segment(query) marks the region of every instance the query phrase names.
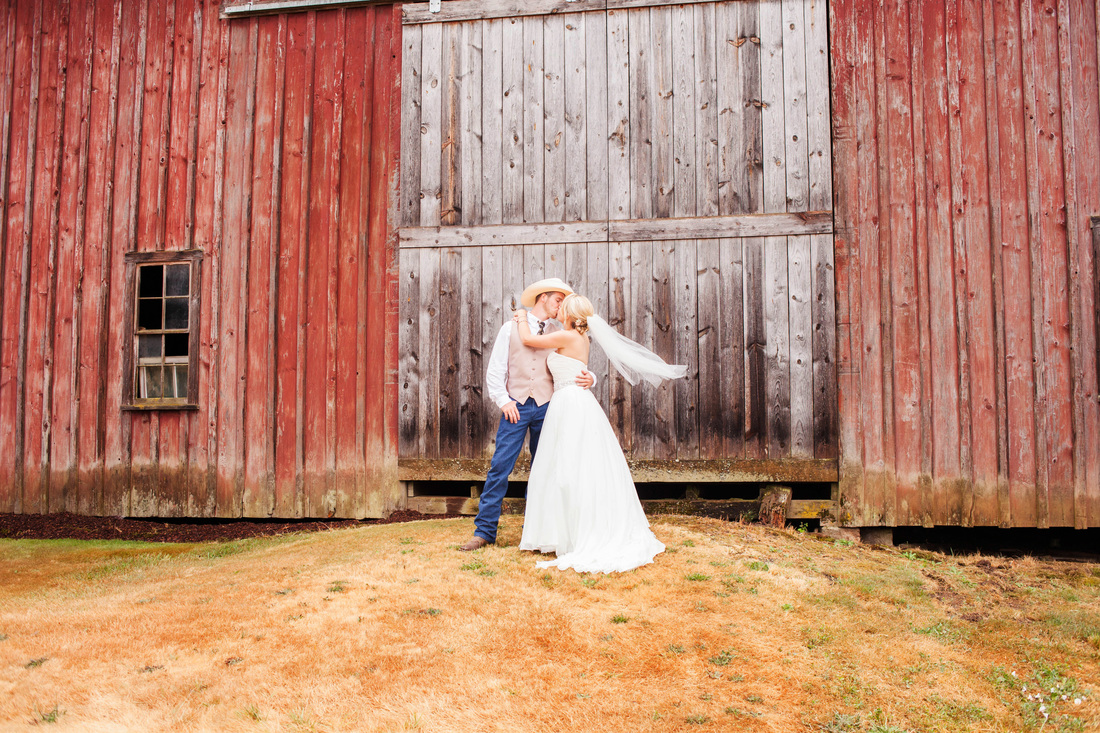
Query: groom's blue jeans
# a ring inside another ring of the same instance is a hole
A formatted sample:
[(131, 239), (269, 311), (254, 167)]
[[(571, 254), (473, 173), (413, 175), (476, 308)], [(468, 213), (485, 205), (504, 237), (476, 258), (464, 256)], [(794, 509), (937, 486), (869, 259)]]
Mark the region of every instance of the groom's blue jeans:
[(491, 464), (480, 499), (478, 512), (475, 522), (475, 535), (495, 543), (503, 499), (508, 489), (508, 478), (513, 469), (526, 437), (530, 431), (530, 451), (533, 459), (549, 402), (539, 407), (531, 397), (525, 402), (518, 406), (519, 420), (515, 425), (501, 415), (496, 438), (496, 445)]

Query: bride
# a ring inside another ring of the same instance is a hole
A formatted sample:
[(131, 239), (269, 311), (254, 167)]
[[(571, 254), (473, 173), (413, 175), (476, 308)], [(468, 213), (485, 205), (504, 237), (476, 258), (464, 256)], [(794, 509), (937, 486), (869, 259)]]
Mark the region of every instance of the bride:
[(537, 453), (531, 466), (524, 524), (520, 549), (556, 554), (556, 559), (536, 563), (540, 567), (571, 568), (579, 572), (623, 572), (649, 563), (666, 547), (653, 535), (640, 503), (624, 454), (605, 414), (592, 392), (575, 385), (575, 379), (587, 366), (591, 336), (606, 353), (610, 362), (632, 384), (642, 377), (654, 384), (686, 374), (686, 366), (670, 365), (640, 345), (622, 336), (594, 312), (588, 299), (572, 293), (561, 302), (560, 317), (565, 329), (544, 336), (532, 335), (524, 310), (517, 310), (514, 316), (522, 342), (529, 347), (556, 349), (546, 358), (555, 390), (546, 413)]

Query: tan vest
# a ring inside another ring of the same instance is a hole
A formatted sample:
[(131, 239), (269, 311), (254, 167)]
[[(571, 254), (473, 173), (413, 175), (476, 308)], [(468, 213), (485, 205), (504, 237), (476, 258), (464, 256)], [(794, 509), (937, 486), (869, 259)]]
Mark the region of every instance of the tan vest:
[[(509, 396), (521, 405), (529, 398), (534, 397), (537, 405), (541, 406), (549, 401), (553, 394), (553, 380), (546, 363), (547, 357), (554, 349), (537, 349), (523, 345), (520, 338), (518, 326), (513, 326), (509, 345), (507, 378), (506, 383)], [(544, 335), (561, 329), (548, 320), (544, 329)]]

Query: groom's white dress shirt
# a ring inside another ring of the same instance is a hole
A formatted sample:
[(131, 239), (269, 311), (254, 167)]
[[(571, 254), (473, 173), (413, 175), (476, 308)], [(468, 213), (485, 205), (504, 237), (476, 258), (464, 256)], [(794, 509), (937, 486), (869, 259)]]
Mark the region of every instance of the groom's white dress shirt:
[[(507, 391), (507, 382), (509, 342), (511, 338), (514, 321), (509, 320), (504, 323), (499, 331), (490, 356), (486, 376), (486, 386), (489, 397), (501, 409), (510, 402), (514, 401)], [(527, 317), (532, 333), (538, 333), (539, 319), (528, 310)]]

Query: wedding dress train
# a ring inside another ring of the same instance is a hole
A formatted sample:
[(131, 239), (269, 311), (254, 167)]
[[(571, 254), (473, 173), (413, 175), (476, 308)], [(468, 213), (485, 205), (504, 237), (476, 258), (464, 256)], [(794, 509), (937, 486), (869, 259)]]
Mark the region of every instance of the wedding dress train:
[(625, 456), (601, 405), (591, 392), (575, 385), (575, 379), (586, 366), (581, 361), (553, 352), (546, 361), (554, 380), (555, 392), (547, 410), (528, 484), (525, 518), (520, 549), (557, 554), (556, 559), (536, 563), (540, 567), (571, 568), (579, 572), (624, 572), (649, 563), (666, 547), (653, 535), (637, 495)]

